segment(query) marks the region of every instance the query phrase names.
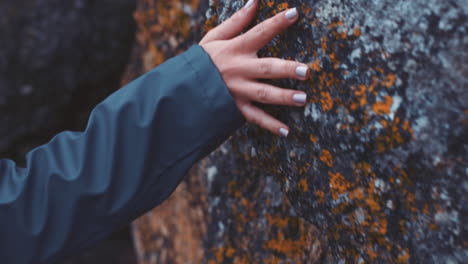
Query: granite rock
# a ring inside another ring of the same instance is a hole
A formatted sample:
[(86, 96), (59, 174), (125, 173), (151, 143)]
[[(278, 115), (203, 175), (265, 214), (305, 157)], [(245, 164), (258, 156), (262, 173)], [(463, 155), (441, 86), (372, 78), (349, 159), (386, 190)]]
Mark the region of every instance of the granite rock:
[[(225, 157), (213, 158), (213, 164), (225, 164), (218, 168), (220, 177), (229, 178), (241, 193), (239, 199), (230, 200), (229, 186), (221, 184), (211, 198), (222, 200), (212, 209), (222, 214), (216, 220), (226, 225), (225, 230), (232, 230), (238, 221), (232, 221), (232, 206), (239, 206), (239, 200), (246, 199), (252, 203), (256, 213), (264, 206), (268, 212), (273, 206), (263, 203), (269, 189), (268, 176), (281, 185), (278, 195), (286, 194), (293, 211), (290, 215), (304, 220), (320, 230), (318, 238), (325, 249), (320, 263), (463, 263), (468, 260), (466, 216), (468, 212), (466, 204), (468, 181), (468, 113), (467, 22), (468, 6), (466, 1), (335, 1), (262, 1), (257, 18), (257, 23), (288, 7), (299, 7), (301, 20), (258, 53), (261, 58), (271, 56), (297, 60), (308, 63), (312, 72), (311, 80), (304, 82), (288, 80), (270, 81), (276, 85), (306, 91), (310, 100), (304, 109), (277, 107), (265, 107), (273, 114), (293, 128), (288, 139), (280, 139), (254, 126), (248, 126), (232, 139), (233, 151), (228, 151)], [(220, 23), (243, 5), (243, 1), (228, 1), (218, 0), (209, 13)], [(226, 231), (220, 239), (207, 239), (217, 249), (227, 246), (238, 238)], [(286, 264), (290, 258), (291, 249), (283, 241), (273, 251)], [(256, 251), (237, 250), (233, 255), (244, 254), (257, 261)], [(250, 189), (244, 189), (240, 183), (255, 182)], [(302, 234), (298, 232), (291, 236), (298, 243)], [(269, 248), (271, 240), (265, 240), (261, 250)], [(244, 223), (258, 222), (258, 216)], [(239, 158), (241, 154), (250, 161), (246, 162)], [(262, 235), (267, 228), (259, 228)], [(286, 231), (280, 237), (288, 237)], [(276, 221), (267, 221), (269, 226)]]
[[(467, 23), (468, 5), (465, 0), (446, 1), (436, 0), (421, 1), (307, 0), (284, 1), (261, 0), (255, 24), (291, 7), (298, 7), (301, 17), (298, 23), (276, 38), (258, 54), (261, 58), (271, 56), (301, 61), (309, 64), (312, 73), (309, 81), (280, 80), (267, 82), (283, 87), (305, 91), (310, 99), (304, 108), (262, 106), (291, 127), (290, 137), (283, 139), (248, 124), (201, 164), (200, 173), (192, 173), (183, 187), (189, 192), (204, 193), (202, 216), (194, 219), (193, 223), (205, 218), (207, 230), (203, 236), (204, 262), (211, 263), (466, 263), (468, 259), (466, 218), (468, 182), (468, 112)], [(205, 30), (209, 30), (226, 19), (244, 5), (245, 1), (212, 0), (206, 13)], [(191, 22), (189, 18), (179, 29), (155, 22), (147, 24), (139, 22), (141, 32), (153, 27), (180, 36)], [(177, 54), (179, 45), (186, 47), (201, 37), (197, 28), (188, 38), (179, 40), (163, 54)], [(150, 36), (137, 54), (152, 52), (150, 64), (163, 55), (153, 51), (148, 43), (159, 44), (162, 40)], [(162, 263), (145, 257), (168, 251), (163, 244), (151, 248), (140, 255), (146, 263)], [(159, 223), (156, 231), (166, 224), (154, 215), (148, 215), (147, 227), (153, 222)], [(134, 231), (152, 233), (151, 229), (137, 223)], [(172, 219), (190, 219), (191, 213), (179, 212)], [(170, 2), (182, 12), (186, 1)], [(146, 56), (136, 56), (136, 65), (144, 65)], [(200, 189), (187, 188), (192, 182), (202, 182)], [(172, 257), (166, 263), (183, 263)], [(164, 2), (147, 0), (155, 6)], [(190, 15), (194, 21), (199, 21), (199, 15)]]
[[(209, 219), (207, 197), (207, 182), (203, 177), (206, 166), (201, 163), (194, 167), (170, 198), (162, 204), (133, 223), (132, 227), (137, 257), (140, 264), (162, 263), (166, 264), (177, 263), (203, 263), (205, 258), (204, 240), (206, 236)], [(134, 15), (137, 27), (136, 38), (129, 65), (121, 83), (126, 83), (157, 66), (166, 60), (186, 50), (192, 45), (197, 43), (204, 30), (205, 12), (208, 8), (208, 2), (193, 0), (161, 1), (149, 0), (139, 0)]]

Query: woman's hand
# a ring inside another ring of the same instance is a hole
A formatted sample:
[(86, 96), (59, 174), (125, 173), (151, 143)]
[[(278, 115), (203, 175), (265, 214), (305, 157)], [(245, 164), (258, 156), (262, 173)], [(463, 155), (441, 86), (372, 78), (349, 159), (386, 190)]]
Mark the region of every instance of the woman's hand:
[(229, 19), (211, 31), (201, 40), (200, 44), (210, 56), (220, 72), (237, 106), (248, 122), (256, 124), (276, 134), (286, 137), (290, 131), (286, 125), (252, 104), (252, 102), (294, 106), (303, 106), (306, 102), (306, 96), (304, 92), (280, 88), (257, 81), (258, 79), (291, 78), (302, 80), (307, 80), (309, 73), (308, 66), (294, 61), (283, 60), (276, 58), (258, 58), (257, 52), (278, 34), (297, 21), (298, 15), (297, 9), (293, 8), (280, 13), (273, 17), (257, 25), (245, 34), (239, 35), (243, 29), (249, 25), (255, 16), (258, 0), (249, 0), (246, 5)]

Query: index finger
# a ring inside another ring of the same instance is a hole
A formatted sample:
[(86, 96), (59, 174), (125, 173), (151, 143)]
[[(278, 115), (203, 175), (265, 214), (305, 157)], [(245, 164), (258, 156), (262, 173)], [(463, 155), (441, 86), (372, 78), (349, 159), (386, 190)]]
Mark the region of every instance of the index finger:
[(256, 52), (267, 44), (277, 35), (296, 22), (298, 18), (298, 13), (297, 8), (292, 8), (278, 14), (273, 17), (268, 19), (257, 25), (250, 30), (246, 33), (238, 37), (241, 45), (250, 51)]
[(258, 0), (249, 0), (246, 4), (241, 10), (237, 12), (231, 17), (220, 25), (213, 29), (201, 40), (200, 45), (211, 41), (220, 40), (228, 40), (233, 38), (239, 35), (242, 31), (245, 28), (249, 25), (255, 16)]

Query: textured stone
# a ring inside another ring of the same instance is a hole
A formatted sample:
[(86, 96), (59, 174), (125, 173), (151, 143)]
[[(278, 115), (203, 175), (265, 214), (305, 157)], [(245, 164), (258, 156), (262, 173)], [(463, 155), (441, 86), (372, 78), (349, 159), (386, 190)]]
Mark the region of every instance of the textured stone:
[[(310, 99), (305, 109), (269, 107), (270, 111), (292, 127), (289, 139), (279, 139), (253, 126), (249, 126), (232, 140), (237, 153), (256, 154), (248, 163), (235, 162), (221, 171), (246, 170), (235, 176), (233, 182), (242, 181), (255, 175), (261, 178), (271, 175), (281, 186), (298, 216), (315, 225), (324, 237), (328, 249), (323, 261), (332, 263), (351, 262), (388, 263), (392, 262), (453, 263), (467, 262), (466, 216), (468, 130), (467, 55), (467, 1), (327, 1), (262, 1), (263, 7), (259, 10), (258, 22), (288, 7), (297, 6), (301, 12), (301, 20), (259, 53), (261, 57), (272, 56), (299, 60), (310, 64), (312, 76), (308, 83), (288, 80), (273, 82), (278, 85), (307, 91)], [(219, 0), (212, 12), (221, 22), (242, 5), (242, 1), (225, 1)], [(251, 190), (242, 194), (248, 199), (252, 194)], [(226, 245), (230, 239), (223, 239), (219, 244)], [(229, 218), (221, 218), (226, 224)], [(264, 190), (262, 183), (258, 190)]]
[(23, 0), (19, 1), (3, 0), (0, 4), (0, 123), (0, 152), (3, 158), (8, 157), (21, 161), (28, 150), (47, 141), (56, 133), (63, 130), (74, 130), (83, 129), (91, 109), (110, 93), (118, 88), (121, 76), (127, 64), (134, 35), (135, 22), (131, 16), (136, 4), (130, 0), (100, 1), (78, 0), (67, 1), (49, 0)]
[[(195, 167), (170, 198), (161, 205), (134, 222), (132, 228), (138, 260), (140, 264), (162, 263), (166, 264), (177, 263), (203, 263), (205, 256), (204, 238), (206, 237), (209, 220), (207, 197), (206, 181), (203, 177), (206, 165), (201, 163)], [(197, 43), (204, 30), (205, 12), (208, 8), (208, 3), (195, 0), (161, 1), (147, 0), (139, 0), (134, 16), (137, 26), (136, 42), (132, 54), (132, 58), (123, 79), (122, 84), (127, 83), (138, 76), (148, 71), (172, 57), (183, 52), (192, 45)]]
[[(368, 1), (362, 0), (283, 1), (261, 0), (256, 23), (290, 7), (299, 7), (301, 20), (259, 52), (260, 57), (272, 56), (302, 61), (309, 64), (312, 72), (310, 81), (303, 82), (291, 80), (268, 81), (276, 85), (305, 91), (309, 97), (308, 105), (302, 109), (265, 106), (267, 110), (293, 128), (288, 139), (282, 139), (251, 125), (245, 127), (205, 161), (206, 172), (196, 176), (205, 179), (208, 205), (208, 231), (205, 236), (205, 261), (211, 263), (468, 263), (466, 216), (468, 212), (466, 201), (468, 186), (468, 110), (467, 25), (468, 3), (463, 0)], [(205, 25), (208, 30), (226, 19), (243, 5), (244, 1), (211, 0)]]
[(192, 169), (188, 176), (186, 181), (182, 182), (175, 192), (171, 196), (168, 200), (144, 216), (136, 220), (133, 225), (133, 234), (137, 252), (137, 256), (140, 264), (163, 263), (203, 263), (205, 253), (204, 246), (204, 239), (207, 233), (208, 215), (208, 209), (206, 187), (206, 182), (198, 175), (203, 175), (204, 168), (203, 163)]

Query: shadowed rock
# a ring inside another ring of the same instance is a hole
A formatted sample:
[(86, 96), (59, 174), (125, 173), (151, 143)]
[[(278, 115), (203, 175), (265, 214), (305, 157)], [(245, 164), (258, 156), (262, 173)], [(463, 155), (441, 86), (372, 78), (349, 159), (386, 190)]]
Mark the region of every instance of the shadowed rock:
[[(0, 0), (0, 158), (13, 158), (22, 166), (25, 153), (51, 139), (53, 135), (64, 130), (83, 130), (91, 109), (113, 91), (119, 88), (120, 80), (128, 60), (134, 36), (135, 23), (131, 15), (136, 6), (133, 0), (101, 0), (97, 1), (83, 0)], [(135, 259), (130, 242), (122, 231), (113, 240), (102, 243), (78, 256), (65, 260), (65, 263), (102, 263), (107, 260), (113, 263), (132, 263)]]
[(70, 1), (45, 0), (37, 1), (25, 0), (19, 1), (5, 0), (0, 2), (0, 152), (3, 158), (8, 157), (21, 161), (28, 150), (47, 141), (56, 133), (63, 130), (74, 130), (83, 129), (91, 109), (100, 101), (119, 87), (120, 78), (127, 64), (134, 33), (134, 22), (131, 16), (136, 4), (131, 0), (103, 1), (76, 0)]

